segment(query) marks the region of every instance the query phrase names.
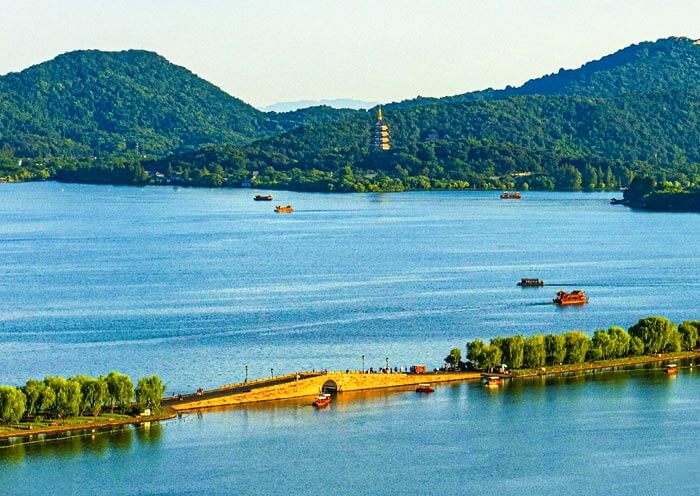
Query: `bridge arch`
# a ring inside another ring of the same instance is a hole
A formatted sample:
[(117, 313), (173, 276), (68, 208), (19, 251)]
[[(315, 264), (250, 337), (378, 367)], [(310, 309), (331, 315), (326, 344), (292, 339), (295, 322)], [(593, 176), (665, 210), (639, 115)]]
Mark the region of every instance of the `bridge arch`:
[(323, 383), (323, 384), (321, 388), (321, 392), (326, 393), (332, 394), (336, 394), (339, 390), (340, 389), (337, 383), (333, 380), (328, 380)]

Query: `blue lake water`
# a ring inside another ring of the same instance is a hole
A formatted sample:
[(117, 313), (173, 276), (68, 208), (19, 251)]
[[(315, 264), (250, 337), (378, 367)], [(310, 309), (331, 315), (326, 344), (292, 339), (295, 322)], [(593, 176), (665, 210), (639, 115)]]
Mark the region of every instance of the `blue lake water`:
[[(115, 369), (137, 377), (158, 372), (173, 393), (241, 381), (247, 364), (251, 378), (306, 369), (360, 369), (363, 354), (367, 368), (425, 363), (438, 367), (449, 350), (476, 338), (630, 325), (646, 315), (664, 315), (676, 321), (700, 317), (700, 219), (700, 215), (641, 212), (609, 204), (610, 193), (526, 193), (521, 201), (502, 201), (495, 192), (446, 192), (334, 195), (275, 192), (273, 203), (253, 202), (251, 190), (211, 190), (156, 187), (138, 188), (37, 183), (0, 186), (0, 384), (23, 384), (28, 377), (105, 373)], [(322, 489), (327, 480), (345, 481), (334, 491), (347, 494), (376, 493), (380, 487), (409, 489), (426, 494), (463, 489), (469, 494), (580, 494), (662, 494), (616, 473), (628, 474), (659, 488), (650, 467), (684, 467), (688, 457), (658, 453), (687, 442), (700, 406), (697, 374), (682, 374), (672, 383), (650, 372), (607, 385), (604, 380), (526, 389), (493, 397), (471, 384), (445, 388), (426, 401), (404, 393), (361, 398), (324, 416), (301, 406), (192, 416), (150, 430), (98, 436), (95, 446), (84, 440), (29, 449), (0, 471), (0, 494), (30, 494), (15, 484), (23, 477), (65, 471), (90, 494), (125, 477), (144, 478), (143, 485), (114, 494), (176, 494), (225, 492), (230, 494), (271, 493), (302, 494)], [(592, 300), (585, 307), (560, 309), (549, 303), (558, 289), (584, 289)], [(544, 288), (518, 288), (520, 277), (542, 277)], [(292, 215), (273, 214), (275, 203), (295, 205)], [(572, 487), (601, 475), (582, 491)], [(145, 459), (157, 466), (156, 473), (147, 472)], [(698, 456), (691, 456), (697, 474)]]

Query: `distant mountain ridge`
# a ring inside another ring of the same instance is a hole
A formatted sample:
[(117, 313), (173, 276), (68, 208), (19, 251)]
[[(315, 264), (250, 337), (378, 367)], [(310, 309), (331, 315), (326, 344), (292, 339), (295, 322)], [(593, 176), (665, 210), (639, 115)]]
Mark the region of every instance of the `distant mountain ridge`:
[(325, 106), (337, 109), (365, 110), (378, 105), (378, 102), (372, 102), (354, 99), (345, 99), (340, 98), (336, 99), (308, 100), (302, 100), (286, 102), (280, 102), (267, 106), (263, 110), (266, 112), (289, 112), (312, 107)]

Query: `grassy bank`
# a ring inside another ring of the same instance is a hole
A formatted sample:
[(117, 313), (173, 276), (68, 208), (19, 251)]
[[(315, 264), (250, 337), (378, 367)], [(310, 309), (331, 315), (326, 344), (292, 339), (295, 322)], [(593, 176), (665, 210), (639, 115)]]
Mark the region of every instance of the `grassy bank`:
[(90, 416), (84, 417), (74, 417), (63, 420), (53, 420), (30, 422), (21, 422), (17, 424), (0, 426), (0, 440), (10, 438), (22, 438), (44, 434), (54, 434), (71, 431), (101, 429), (108, 427), (131, 425), (174, 418), (178, 415), (174, 410), (167, 408), (161, 414), (146, 416), (134, 416), (118, 414), (106, 414), (95, 417)]

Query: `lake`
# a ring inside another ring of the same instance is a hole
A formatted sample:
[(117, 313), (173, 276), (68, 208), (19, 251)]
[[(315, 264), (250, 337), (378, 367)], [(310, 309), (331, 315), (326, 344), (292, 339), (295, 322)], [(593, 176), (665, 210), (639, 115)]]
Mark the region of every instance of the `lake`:
[[(427, 192), (339, 195), (275, 192), (273, 203), (251, 201), (256, 191), (31, 183), (0, 186), (0, 383), (18, 385), (44, 375), (104, 374), (115, 369), (137, 378), (154, 372), (162, 376), (170, 393), (242, 381), (247, 366), (250, 379), (300, 370), (359, 369), (364, 355), (366, 368), (421, 363), (439, 367), (449, 350), (477, 337), (596, 329), (618, 324), (626, 328), (647, 315), (664, 315), (677, 322), (700, 317), (700, 258), (700, 214), (642, 212), (608, 204), (611, 193), (525, 193), (523, 200), (501, 200), (497, 192)], [(644, 494), (642, 485), (619, 472), (661, 489), (662, 477), (649, 467), (681, 470), (688, 459), (687, 445), (699, 407), (697, 373), (681, 373), (675, 382), (648, 370), (624, 379), (526, 387), (493, 395), (474, 385), (447, 386), (426, 400), (411, 393), (382, 394), (339, 404), (326, 415), (298, 405), (266, 410), (248, 409), (188, 417), (149, 430), (97, 436), (95, 441), (54, 442), (14, 457), (8, 472), (0, 464), (0, 495), (4, 477), (19, 495), (19, 480), (66, 472), (90, 495), (99, 487), (122, 487), (115, 494), (183, 494), (229, 488), (233, 494), (266, 493), (304, 494), (332, 484), (334, 493), (413, 492), (425, 494), (447, 491), (488, 494), (576, 493), (571, 485), (593, 479), (583, 492), (628, 494)], [(558, 289), (584, 289), (592, 300), (585, 307), (559, 308), (550, 303)], [(540, 277), (547, 284), (541, 288), (516, 287), (521, 277)], [(294, 214), (273, 214), (277, 203), (295, 205)], [(122, 478), (143, 478), (143, 487), (118, 485)]]

